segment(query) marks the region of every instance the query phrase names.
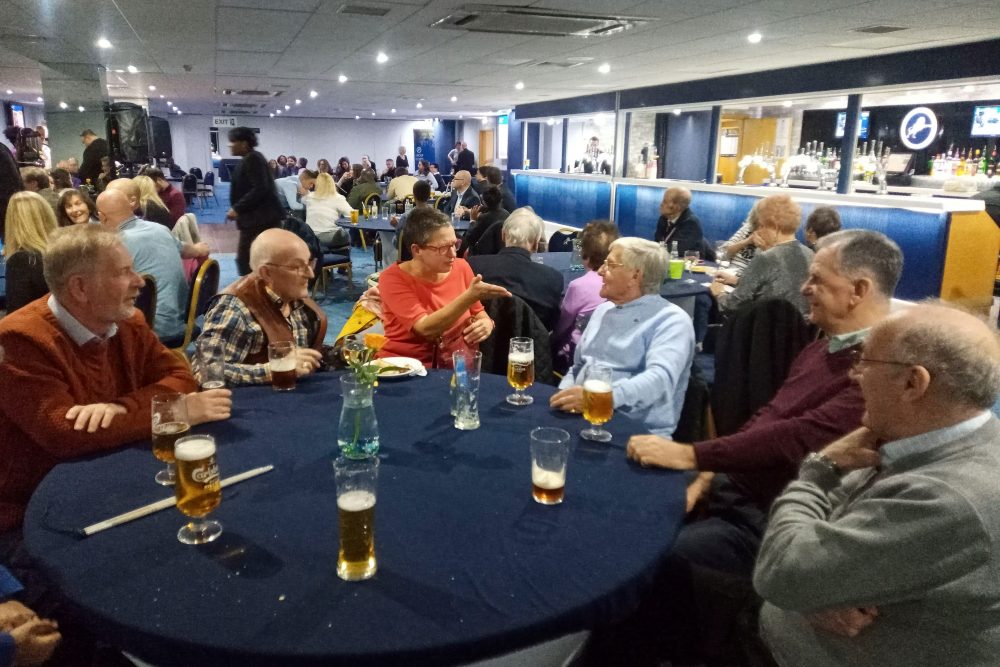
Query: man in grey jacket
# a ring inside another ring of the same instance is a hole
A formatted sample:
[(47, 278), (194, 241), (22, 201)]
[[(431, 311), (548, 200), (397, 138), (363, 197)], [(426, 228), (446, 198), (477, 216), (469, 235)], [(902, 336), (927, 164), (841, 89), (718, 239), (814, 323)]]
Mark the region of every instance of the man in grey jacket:
[(926, 304), (897, 313), (874, 328), (853, 372), (867, 403), (862, 427), (809, 457), (802, 464), (799, 476), (775, 502), (754, 573), (754, 586), (766, 601), (761, 616), (761, 632), (780, 665), (878, 665), (882, 667), (924, 665), (995, 666), (1000, 650), (1000, 490), (1000, 422), (989, 410), (1000, 392), (1000, 346), (996, 333), (974, 316), (943, 305)]

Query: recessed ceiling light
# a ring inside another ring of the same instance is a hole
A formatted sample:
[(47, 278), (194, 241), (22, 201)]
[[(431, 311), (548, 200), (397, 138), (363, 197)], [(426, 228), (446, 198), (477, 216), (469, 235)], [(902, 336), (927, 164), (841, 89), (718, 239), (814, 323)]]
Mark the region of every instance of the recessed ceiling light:
[(971, 92), (975, 90), (975, 86), (973, 85), (966, 85), (961, 89), (965, 92)]
[(419, 101), (416, 105), (417, 110), (418, 109), (422, 109), (423, 107), (422, 103), (420, 102)]
[(376, 59), (377, 63), (382, 64), (386, 63), (387, 62), (389, 58), (388, 57), (385, 53), (380, 51), (377, 55)]
[(124, 73), (124, 70), (120, 69), (115, 69), (114, 72), (117, 73)]
[(296, 105), (300, 105), (302, 101), (301, 99), (295, 99), (295, 103)]
[(553, 118), (549, 118), (547, 121), (547, 125), (551, 126), (554, 125), (555, 122)]
[(280, 109), (276, 110), (276, 112), (279, 116), (282, 112), (282, 111), (283, 110)]
[(391, 113), (395, 114), (397, 109), (393, 108), (391, 109)]
[(682, 112), (681, 109), (679, 109), (675, 108), (674, 110), (673, 108), (673, 114), (676, 116), (680, 116)]
[(515, 85), (515, 89), (519, 90), (523, 90), (524, 88), (524, 84), (522, 81), (518, 81)]
[(162, 94), (160, 94), (159, 97), (161, 99), (163, 99), (165, 96)]
[(793, 102), (789, 100), (787, 100), (782, 103), (782, 107), (788, 108), (793, 106)]
[(85, 107), (81, 106), (78, 106), (78, 110), (79, 112), (83, 112), (85, 111)]
[(8, 89), (5, 91), (7, 95), (12, 95), (13, 93), (14, 92), (10, 89)]
[(310, 98), (315, 98), (318, 96), (318, 92), (315, 90), (310, 90), (309, 94)]
[(65, 109), (69, 106), (66, 102), (62, 101), (58, 104), (61, 109)]
[(154, 85), (149, 85), (148, 88), (148, 90), (152, 91), (156, 91), (156, 86)]
[(459, 115), (459, 119), (463, 119), (464, 117), (463, 115)]
[(129, 64), (126, 69), (129, 73), (133, 73), (134, 74), (139, 72), (138, 68), (133, 65)]
[(172, 107), (173, 105), (174, 104), (170, 101), (167, 101), (168, 106)]
[(375, 112), (371, 112), (371, 116), (373, 116), (373, 118), (376, 114)]
[(598, 68), (599, 73), (606, 74), (610, 72), (610, 64), (606, 63), (601, 64)]
[(750, 43), (755, 44), (759, 43), (762, 39), (762, 34), (756, 31), (750, 34), (749, 34), (747, 38)]
[(178, 115), (182, 115), (182, 111), (178, 109), (175, 109), (175, 110)]
[(457, 102), (457, 96), (452, 96), (450, 99), (451, 102)]
[(284, 105), (284, 108), (286, 111), (291, 109), (290, 105)]
[(274, 113), (270, 113), (269, 116), (269, 117), (273, 118), (275, 115)]
[(359, 120), (361, 116), (357, 115), (355, 116), (355, 120)]
[(487, 117), (486, 119), (485, 117), (481, 119), (481, 123), (482, 125), (486, 125), (487, 123)]
[(105, 49), (112, 48), (112, 43), (104, 37), (102, 37), (97, 40), (96, 45), (100, 48)]
[(38, 98), (37, 96), (37, 101), (40, 102), (44, 102), (44, 98), (40, 96)]
[(340, 74), (338, 77), (338, 82), (342, 84), (347, 82), (348, 81), (348, 77), (344, 74)]

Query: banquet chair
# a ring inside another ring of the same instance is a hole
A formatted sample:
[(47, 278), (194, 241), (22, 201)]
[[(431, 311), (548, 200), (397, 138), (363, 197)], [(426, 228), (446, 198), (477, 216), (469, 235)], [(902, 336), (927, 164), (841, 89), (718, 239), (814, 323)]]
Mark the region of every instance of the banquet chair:
[(495, 323), (495, 329), (491, 336), (480, 344), (482, 355), (481, 370), (486, 373), (506, 375), (510, 340), (514, 337), (528, 337), (532, 339), (534, 348), (535, 380), (539, 383), (552, 385), (556, 384), (550, 348), (550, 336), (545, 326), (528, 304), (518, 296), (507, 297), (488, 300), (483, 304), (486, 312)]
[(552, 234), (548, 242), (548, 252), (572, 252), (573, 248), (572, 241), (578, 237), (580, 231), (569, 228), (560, 228)]
[(442, 205), (448, 200), (450, 199), (451, 194), (443, 194), (437, 198), (434, 203), (434, 209), (441, 210)]
[(218, 206), (218, 201), (214, 187), (214, 172), (210, 171), (205, 174), (202, 185), (197, 188), (198, 197), (202, 202), (202, 207), (207, 204), (207, 199), (210, 195)]
[(157, 303), (156, 280), (153, 275), (144, 273), (139, 275), (143, 278), (144, 284), (135, 300), (135, 308), (139, 310), (143, 315), (148, 325), (152, 328), (155, 317)]
[(319, 264), (319, 274), (313, 288), (313, 296), (315, 297), (319, 291), (321, 284), (324, 295), (332, 278), (334, 270), (343, 268), (350, 284), (353, 280), (353, 269), (350, 255), (326, 252), (320, 259)]
[(198, 317), (203, 316), (207, 310), (212, 299), (218, 291), (220, 276), (220, 267), (217, 261), (209, 258), (205, 260), (199, 269), (189, 292), (188, 305), (188, 314), (182, 339), (174, 344), (163, 343), (168, 347), (183, 353), (194, 338), (198, 336), (201, 331), (196, 321)]
[(198, 192), (197, 177), (192, 174), (186, 174), (182, 180), (182, 192), (185, 198), (187, 205), (191, 205), (195, 200), (199, 201), (199, 206), (201, 207), (200, 199), (198, 200)]

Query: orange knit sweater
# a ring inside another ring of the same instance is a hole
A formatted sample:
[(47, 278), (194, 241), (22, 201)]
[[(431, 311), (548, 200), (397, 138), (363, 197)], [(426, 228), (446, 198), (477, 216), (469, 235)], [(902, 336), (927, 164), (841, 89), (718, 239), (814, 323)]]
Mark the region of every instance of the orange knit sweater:
[[(110, 450), (130, 442), (151, 438), (151, 397), (159, 392), (193, 392), (198, 386), (185, 365), (160, 343), (139, 312), (119, 324), (118, 333), (105, 343), (91, 343), (79, 348), (62, 329), (48, 307), (46, 295), (0, 321), (0, 343), (6, 354), (0, 369), (0, 532), (19, 527), (30, 495), (50, 469), (61, 461)], [(115, 416), (111, 427), (92, 433), (73, 430), (73, 423), (64, 416), (73, 405), (112, 402), (125, 406), (127, 413)]]

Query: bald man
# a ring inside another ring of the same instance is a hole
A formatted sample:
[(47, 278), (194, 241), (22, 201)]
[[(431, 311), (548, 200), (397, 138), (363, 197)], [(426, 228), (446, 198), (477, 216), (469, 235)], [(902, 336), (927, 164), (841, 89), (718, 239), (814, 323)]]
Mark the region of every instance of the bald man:
[(187, 306), (188, 288), (182, 262), (183, 245), (162, 225), (140, 219), (134, 214), (132, 203), (120, 189), (109, 188), (98, 197), (96, 204), (101, 225), (109, 231), (118, 233), (133, 259), (134, 269), (138, 274), (151, 274), (156, 280), (157, 305), (154, 322), (150, 323), (160, 340), (168, 347), (179, 346), (183, 339)]
[(866, 401), (862, 427), (806, 458), (796, 479), (775, 502), (754, 573), (754, 586), (766, 601), (760, 617), (762, 633), (779, 665), (861, 665), (995, 665), (1000, 654), (1000, 499), (999, 421), (989, 409), (1000, 394), (1000, 345), (995, 331), (973, 315), (939, 304), (924, 304), (896, 313), (874, 327), (851, 372)]
[(685, 252), (691, 250), (701, 252), (703, 248), (703, 234), (699, 219), (690, 209), (691, 193), (686, 187), (671, 187), (664, 193), (660, 207), (660, 216), (658, 220), (654, 238), (656, 242), (666, 243), (669, 250), (676, 241), (679, 255), (683, 257)]
[[(297, 347), (297, 373), (301, 378), (321, 368), (321, 351), (327, 327), (327, 318), (324, 312), (309, 296), (309, 281), (314, 275), (308, 247), (299, 237), (288, 231), (276, 228), (263, 231), (251, 244), (249, 261), (252, 272), (236, 281), (216, 297), (206, 315), (199, 343), (205, 345), (211, 357), (224, 360), (225, 379), (229, 385), (264, 384), (271, 382), (267, 361), (267, 347), (270, 342), (294, 341)], [(194, 368), (196, 376), (200, 375), (200, 360), (195, 357)]]
[(128, 197), (136, 215), (144, 219), (161, 224), (169, 230), (173, 227), (175, 220), (168, 209), (157, 207), (144, 207), (141, 201), (139, 188), (131, 178), (118, 178), (108, 183), (104, 190), (117, 190), (122, 192)]
[(441, 210), (449, 215), (455, 215), (462, 219), (470, 219), (471, 208), (482, 203), (479, 196), (471, 186), (472, 177), (469, 171), (461, 170), (456, 172), (451, 183), (452, 187), (451, 196), (441, 205)]

